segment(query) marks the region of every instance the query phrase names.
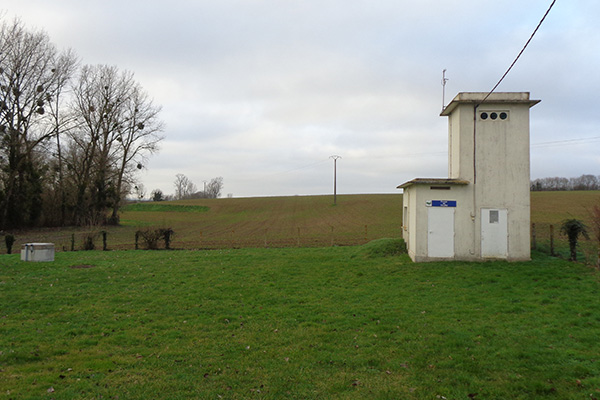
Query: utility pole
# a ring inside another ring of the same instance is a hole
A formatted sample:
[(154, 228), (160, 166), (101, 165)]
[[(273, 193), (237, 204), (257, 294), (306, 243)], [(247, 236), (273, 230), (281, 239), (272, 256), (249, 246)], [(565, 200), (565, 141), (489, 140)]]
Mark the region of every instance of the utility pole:
[(336, 205), (337, 189), (337, 174), (336, 172), (337, 168), (336, 163), (337, 165), (337, 160), (341, 158), (341, 156), (337, 155), (333, 155), (329, 157), (334, 160), (334, 205)]

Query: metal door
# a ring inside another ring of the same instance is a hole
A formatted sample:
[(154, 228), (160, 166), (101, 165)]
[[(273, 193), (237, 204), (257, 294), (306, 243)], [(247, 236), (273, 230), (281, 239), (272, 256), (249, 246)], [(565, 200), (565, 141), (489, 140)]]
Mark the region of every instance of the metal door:
[(428, 207), (428, 257), (453, 258), (454, 256), (454, 217), (455, 207)]
[(481, 209), (481, 255), (485, 258), (506, 258), (508, 251), (507, 213), (507, 209)]

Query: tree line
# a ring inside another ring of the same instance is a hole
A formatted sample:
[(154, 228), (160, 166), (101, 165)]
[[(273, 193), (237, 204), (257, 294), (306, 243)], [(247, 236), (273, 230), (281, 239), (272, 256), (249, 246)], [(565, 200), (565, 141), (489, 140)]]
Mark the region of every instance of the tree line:
[(199, 191), (197, 187), (188, 177), (183, 174), (177, 174), (174, 182), (175, 190), (174, 195), (164, 195), (160, 189), (155, 189), (151, 194), (152, 201), (181, 200), (189, 199), (212, 198), (218, 198), (221, 196), (223, 187), (223, 177), (218, 177), (214, 178), (204, 184), (204, 190)]
[(119, 210), (126, 195), (132, 191), (136, 180), (136, 172), (144, 167), (145, 158), (155, 152), (162, 138), (163, 124), (159, 117), (160, 109), (136, 80), (131, 72), (105, 65), (82, 65), (73, 50), (59, 51), (44, 31), (30, 30), (19, 20), (0, 22), (0, 230), (36, 226), (93, 225), (119, 222)]
[(575, 178), (551, 177), (543, 178), (532, 180), (530, 186), (532, 191), (567, 191), (590, 190), (600, 190), (600, 176), (598, 176), (587, 174), (585, 174)]

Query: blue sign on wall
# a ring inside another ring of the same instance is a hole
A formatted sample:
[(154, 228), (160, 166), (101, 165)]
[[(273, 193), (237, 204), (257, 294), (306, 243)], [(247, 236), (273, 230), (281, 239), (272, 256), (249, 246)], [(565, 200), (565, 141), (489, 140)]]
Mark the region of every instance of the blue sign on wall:
[(431, 205), (433, 207), (456, 207), (457, 205), (457, 201), (455, 200), (432, 200)]

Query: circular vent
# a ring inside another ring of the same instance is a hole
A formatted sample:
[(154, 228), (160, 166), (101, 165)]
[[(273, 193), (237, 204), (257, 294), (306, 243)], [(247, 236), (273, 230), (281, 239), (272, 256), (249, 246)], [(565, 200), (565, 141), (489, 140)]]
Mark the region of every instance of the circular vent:
[(508, 118), (508, 112), (494, 111), (482, 111), (484, 112), (480, 112), (480, 119), (483, 120), (489, 120), (487, 119), (495, 120), (499, 120), (497, 119), (503, 120), (507, 120)]

